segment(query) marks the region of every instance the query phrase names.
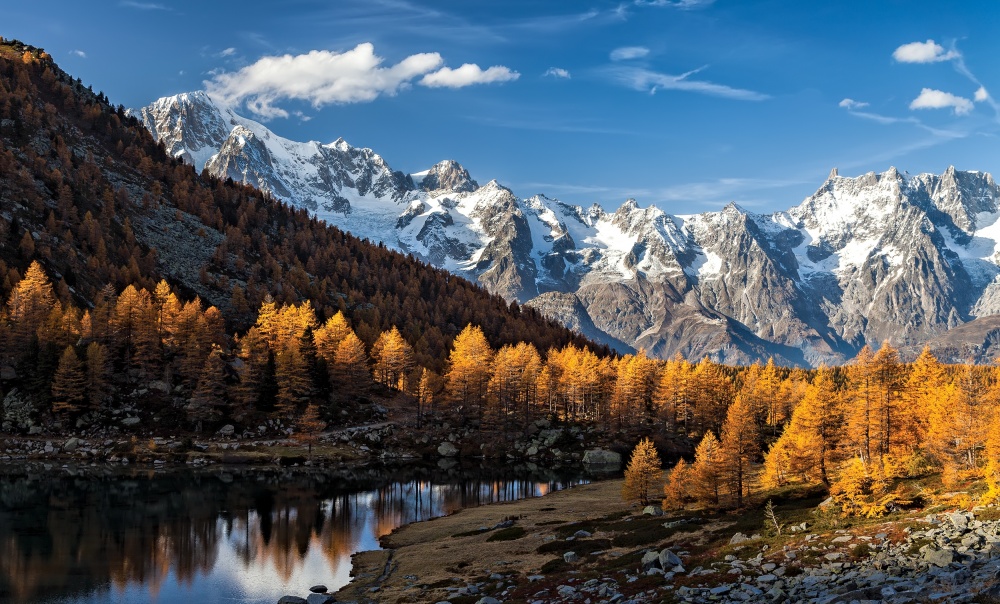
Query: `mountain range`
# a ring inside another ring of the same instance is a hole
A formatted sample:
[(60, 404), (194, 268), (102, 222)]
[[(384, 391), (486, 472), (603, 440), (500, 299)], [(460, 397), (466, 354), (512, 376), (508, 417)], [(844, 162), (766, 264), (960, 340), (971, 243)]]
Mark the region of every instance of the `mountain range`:
[(1000, 189), (988, 173), (947, 169), (941, 174), (912, 175), (895, 169), (845, 178), (834, 169), (813, 195), (786, 211), (758, 215), (732, 203), (719, 211), (676, 216), (628, 199), (612, 213), (598, 204), (585, 208), (540, 195), (521, 197), (494, 180), (481, 185), (457, 161), (443, 161), (422, 172), (407, 174), (393, 170), (379, 154), (340, 139), (330, 144), (291, 142), (200, 91), (167, 97), (132, 112), (172, 154), (217, 177), (248, 183), (362, 238), (375, 241), (477, 282), (508, 300), (527, 304), (589, 337), (624, 351), (642, 349), (662, 359), (676, 354), (739, 364), (772, 356), (781, 363), (808, 365), (843, 363), (862, 347), (888, 341), (910, 355), (928, 343), (948, 360), (986, 360), (1000, 342), (1000, 254)]

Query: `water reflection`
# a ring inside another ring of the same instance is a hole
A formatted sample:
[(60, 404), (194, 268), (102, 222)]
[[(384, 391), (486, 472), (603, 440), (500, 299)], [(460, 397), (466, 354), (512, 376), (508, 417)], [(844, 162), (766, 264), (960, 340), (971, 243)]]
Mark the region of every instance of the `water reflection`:
[(378, 547), (377, 538), (404, 524), (450, 513), (464, 507), (540, 495), (579, 481), (579, 477), (523, 467), (492, 470), (481, 468), (370, 468), (341, 475), (235, 470), (156, 472), (76, 472), (71, 469), (45, 471), (33, 466), (0, 469), (0, 601), (61, 603), (150, 602), (170, 603), (190, 600), (272, 604), (284, 593), (302, 594), (309, 586), (320, 582), (334, 589), (348, 582), (351, 553)]

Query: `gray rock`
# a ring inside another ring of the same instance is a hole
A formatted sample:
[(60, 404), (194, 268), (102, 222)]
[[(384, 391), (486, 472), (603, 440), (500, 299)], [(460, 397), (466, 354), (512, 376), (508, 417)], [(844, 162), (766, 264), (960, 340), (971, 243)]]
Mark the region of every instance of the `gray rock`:
[(489, 596), (485, 596), (479, 599), (476, 604), (501, 604), (501, 601), (495, 598)]
[(450, 442), (444, 441), (446, 442), (441, 443), (437, 449), (439, 455), (443, 457), (455, 457), (458, 453), (458, 449)]
[(658, 553), (658, 558), (661, 568), (666, 569), (682, 565), (683, 563), (681, 559), (669, 549), (667, 547)]
[(589, 532), (584, 530), (579, 530), (575, 532), (573, 536), (576, 538), (588, 538), (592, 536), (593, 535)]
[(78, 438), (73, 437), (67, 440), (63, 445), (62, 450), (66, 452), (72, 452), (76, 450), (79, 446), (79, 442), (80, 442)]
[(924, 561), (931, 565), (939, 567), (946, 567), (954, 561), (954, 551), (947, 549), (941, 549), (929, 548), (924, 551), (923, 557)]
[(277, 604), (309, 604), (308, 600), (297, 596), (287, 595), (283, 596), (279, 599)]
[(662, 516), (663, 512), (660, 506), (653, 505), (649, 505), (644, 508), (642, 513), (645, 515), (658, 516)]
[(225, 424), (218, 432), (218, 434), (224, 436), (229, 436), (233, 435), (235, 431), (235, 427), (231, 424)]
[(644, 570), (647, 570), (651, 568), (665, 568), (661, 565), (659, 552), (653, 551), (649, 551), (642, 556), (641, 565)]
[(165, 394), (170, 392), (170, 386), (166, 382), (157, 380), (149, 383), (148, 385), (149, 389), (157, 391)]
[(131, 427), (140, 423), (140, 419), (137, 417), (127, 417), (123, 419), (122, 418), (121, 423), (125, 426)]
[(733, 535), (729, 542), (730, 545), (736, 545), (744, 543), (751, 540), (748, 536), (740, 532)]
[(306, 601), (309, 604), (330, 604), (336, 601), (333, 596), (325, 593), (312, 593), (307, 596)]
[(609, 465), (620, 466), (622, 460), (620, 454), (615, 452), (601, 449), (592, 449), (585, 451), (582, 462), (587, 465)]
[(563, 558), (566, 563), (574, 563), (580, 560), (579, 556), (573, 551), (568, 552), (564, 553)]
[(327, 586), (323, 585), (316, 585), (310, 588), (310, 592), (315, 593), (325, 593), (329, 592)]

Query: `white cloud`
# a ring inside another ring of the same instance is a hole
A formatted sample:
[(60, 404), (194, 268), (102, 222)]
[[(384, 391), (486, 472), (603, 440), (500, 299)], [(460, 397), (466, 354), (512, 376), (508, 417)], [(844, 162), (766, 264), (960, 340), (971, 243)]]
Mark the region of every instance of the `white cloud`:
[(260, 118), (288, 117), (289, 113), (275, 104), (285, 100), (307, 101), (316, 109), (326, 105), (370, 102), (382, 95), (393, 95), (412, 86), (414, 80), (424, 76), (420, 83), (429, 86), (460, 87), (476, 83), (517, 79), (518, 74), (498, 65), (483, 71), (476, 65), (468, 64), (454, 70), (443, 67), (444, 59), (437, 53), (414, 54), (393, 65), (384, 66), (384, 58), (376, 55), (372, 43), (363, 43), (350, 50), (341, 53), (324, 50), (315, 50), (299, 55), (266, 56), (236, 72), (215, 72), (204, 84), (209, 94), (226, 103), (244, 104)]
[(851, 110), (860, 109), (869, 106), (869, 103), (857, 101), (849, 98), (844, 98), (837, 106)]
[(219, 53), (219, 56), (224, 57), (232, 56), (236, 53), (236, 49), (234, 47), (230, 47), (225, 49)]
[(908, 63), (929, 63), (946, 61), (958, 58), (962, 55), (955, 50), (945, 51), (944, 47), (929, 39), (925, 42), (914, 42), (902, 45), (895, 50), (892, 57), (899, 62)]
[(565, 69), (555, 67), (551, 67), (544, 72), (543, 76), (550, 76), (563, 79), (570, 79), (571, 75), (569, 71)]
[(85, 52), (81, 50), (77, 49), (70, 51), (70, 54), (74, 55), (81, 58), (87, 58), (87, 56)]
[(610, 59), (613, 61), (629, 60), (644, 57), (648, 55), (650, 51), (648, 48), (639, 46), (632, 46), (628, 47), (622, 47), (614, 49), (610, 54)]
[(982, 102), (987, 100), (990, 98), (989, 94), (984, 86), (980, 86), (976, 91), (974, 95), (974, 100), (977, 102)]
[(911, 102), (910, 109), (938, 109), (951, 107), (956, 115), (962, 115), (970, 113), (973, 108), (973, 102), (963, 97), (957, 96), (947, 92), (927, 88), (923, 88), (919, 96)]
[(436, 87), (460, 88), (476, 84), (492, 83), (513, 81), (519, 78), (520, 74), (504, 66), (493, 66), (483, 71), (477, 64), (467, 63), (456, 69), (442, 67), (436, 71), (425, 75), (419, 82), (421, 86)]
[(705, 69), (704, 67), (677, 76), (634, 67), (614, 67), (608, 71), (618, 81), (631, 88), (642, 91), (647, 91), (653, 94), (660, 89), (679, 90), (738, 100), (759, 101), (769, 99), (769, 95), (749, 90), (736, 88), (707, 81), (689, 79), (691, 76)]

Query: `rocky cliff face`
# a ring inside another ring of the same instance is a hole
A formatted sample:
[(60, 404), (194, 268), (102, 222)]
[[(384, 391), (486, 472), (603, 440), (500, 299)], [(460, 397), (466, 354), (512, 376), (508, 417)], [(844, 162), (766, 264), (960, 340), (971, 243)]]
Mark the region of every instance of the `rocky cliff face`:
[(481, 187), (458, 162), (444, 161), (423, 172), (407, 175), (393, 171), (379, 155), (339, 140), (328, 145), (290, 142), (197, 92), (163, 99), (137, 112), (170, 151), (217, 175), (248, 182), (362, 237), (377, 240), (480, 283), (505, 298), (531, 304), (574, 328), (623, 350), (643, 348), (657, 356), (711, 357), (724, 362), (748, 362), (761, 357), (797, 364), (839, 363), (851, 358), (865, 343), (917, 347), (965, 324), (964, 335), (978, 341), (976, 319), (1000, 313), (1000, 190), (989, 174), (948, 169), (944, 174), (911, 176), (893, 169), (850, 178), (833, 171), (817, 192), (789, 211), (758, 215), (732, 204), (717, 212), (677, 216), (628, 200), (612, 213), (597, 205), (585, 209), (539, 195), (523, 199), (493, 180)]

